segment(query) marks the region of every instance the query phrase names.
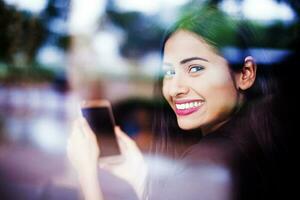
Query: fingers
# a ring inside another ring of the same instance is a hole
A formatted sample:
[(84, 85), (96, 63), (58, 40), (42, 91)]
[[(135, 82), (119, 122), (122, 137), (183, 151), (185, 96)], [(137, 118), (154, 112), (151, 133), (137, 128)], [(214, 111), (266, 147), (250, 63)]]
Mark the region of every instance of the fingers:
[(115, 131), (119, 141), (122, 153), (128, 154), (129, 153), (136, 152), (140, 152), (140, 151), (134, 140), (130, 138), (127, 134), (122, 131), (119, 126), (116, 126), (115, 129)]
[(67, 156), (73, 165), (76, 161), (76, 153), (79, 146), (78, 144), (80, 140), (80, 138), (82, 138), (81, 134), (79, 133), (78, 129), (75, 128), (75, 123), (73, 127), (72, 126), (72, 131), (69, 138), (67, 139), (66, 152)]
[(71, 158), (71, 147), (72, 147), (70, 138), (68, 139), (67, 140), (66, 151), (68, 158)]
[(81, 127), (79, 119), (76, 119), (73, 123), (71, 130), (71, 133), (67, 141), (67, 154), (70, 156), (75, 149), (78, 148), (79, 145), (81, 141), (85, 140), (85, 137), (83, 131), (81, 131)]
[(69, 145), (70, 146), (75, 146), (80, 147), (83, 143), (87, 143), (89, 145), (93, 146), (98, 143), (95, 135), (84, 118), (82, 117), (77, 119), (76, 119), (73, 124), (72, 129), (68, 142), (67, 149)]
[(88, 168), (96, 163), (97, 163), (100, 152), (95, 135), (89, 127), (87, 123), (84, 118), (79, 118), (73, 122), (72, 131), (69, 138), (68, 137), (66, 149), (67, 155), (73, 166), (80, 171), (82, 169)]
[(96, 140), (96, 137), (94, 133), (90, 127), (88, 123), (85, 118), (82, 117), (78, 120), (80, 120), (80, 124), (85, 137), (87, 137), (92, 140)]
[(121, 130), (119, 126), (115, 126), (115, 132), (117, 136), (118, 137), (123, 141), (126, 143), (133, 144), (135, 144), (135, 142), (125, 133)]

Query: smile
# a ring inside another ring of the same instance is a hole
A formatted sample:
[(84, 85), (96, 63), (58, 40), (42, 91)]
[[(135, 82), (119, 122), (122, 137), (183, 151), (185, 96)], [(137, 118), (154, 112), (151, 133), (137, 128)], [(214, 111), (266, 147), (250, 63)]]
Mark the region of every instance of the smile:
[(188, 100), (190, 101), (185, 100), (187, 101), (176, 102), (175, 105), (176, 108), (175, 111), (177, 115), (188, 115), (193, 113), (200, 109), (201, 107), (204, 103), (204, 101), (196, 100)]

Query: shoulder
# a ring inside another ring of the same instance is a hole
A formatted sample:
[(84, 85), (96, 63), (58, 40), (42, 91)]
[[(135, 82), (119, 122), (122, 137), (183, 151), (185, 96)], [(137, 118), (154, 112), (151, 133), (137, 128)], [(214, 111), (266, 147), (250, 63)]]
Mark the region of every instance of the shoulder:
[(213, 138), (207, 137), (200, 142), (192, 146), (183, 154), (181, 158), (174, 163), (175, 171), (165, 181), (167, 186), (157, 190), (164, 191), (159, 193), (165, 197), (173, 197), (169, 199), (189, 199), (194, 200), (198, 199), (227, 200), (232, 200), (235, 193), (236, 185), (235, 167), (234, 160), (235, 149), (230, 141), (221, 137)]
[[(178, 160), (176, 169), (172, 177), (169, 178), (168, 183), (168, 189), (172, 195), (176, 194), (176, 197), (181, 197), (178, 199), (201, 199), (228, 200), (234, 199), (237, 181), (237, 173), (238, 169), (237, 164), (239, 163), (238, 158), (239, 154), (237, 149), (231, 140), (225, 137), (218, 136), (216, 137), (209, 137), (205, 138), (198, 143), (190, 147), (182, 156), (180, 160)], [(179, 188), (181, 192), (173, 192), (178, 190)], [(173, 182), (174, 186), (172, 187)]]

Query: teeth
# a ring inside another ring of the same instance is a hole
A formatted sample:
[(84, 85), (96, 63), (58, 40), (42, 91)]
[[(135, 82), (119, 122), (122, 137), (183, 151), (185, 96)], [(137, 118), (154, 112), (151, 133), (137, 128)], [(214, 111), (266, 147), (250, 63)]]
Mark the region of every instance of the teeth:
[(198, 107), (203, 104), (201, 103), (203, 102), (198, 101), (197, 102), (193, 102), (180, 104), (176, 104), (176, 108), (179, 109), (187, 109), (191, 108)]

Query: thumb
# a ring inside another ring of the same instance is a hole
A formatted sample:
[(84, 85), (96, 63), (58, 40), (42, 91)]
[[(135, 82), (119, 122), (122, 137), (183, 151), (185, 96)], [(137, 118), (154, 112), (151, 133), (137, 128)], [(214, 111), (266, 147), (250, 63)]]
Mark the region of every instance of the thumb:
[(118, 138), (126, 144), (126, 146), (130, 145), (130, 146), (134, 145), (134, 146), (136, 145), (133, 139), (128, 136), (125, 132), (123, 132), (119, 126), (115, 126), (115, 132)]

